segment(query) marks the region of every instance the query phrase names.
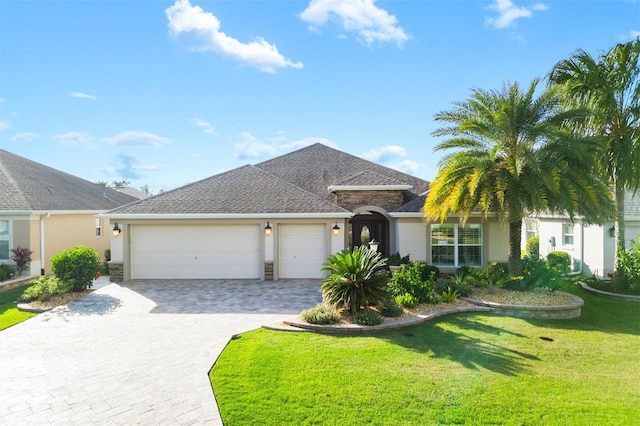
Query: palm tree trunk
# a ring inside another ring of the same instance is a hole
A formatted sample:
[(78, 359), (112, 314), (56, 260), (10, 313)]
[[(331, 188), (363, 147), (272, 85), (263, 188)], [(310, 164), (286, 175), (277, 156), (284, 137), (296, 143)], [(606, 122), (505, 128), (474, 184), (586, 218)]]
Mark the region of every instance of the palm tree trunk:
[(614, 264), (614, 268), (617, 263), (618, 257), (618, 250), (625, 249), (626, 245), (625, 238), (625, 221), (624, 217), (625, 203), (625, 188), (616, 179), (615, 186), (616, 217), (615, 222), (615, 243)]
[(509, 221), (509, 242), (508, 265), (508, 271), (511, 276), (517, 277), (522, 275), (521, 255), (522, 221), (523, 220)]

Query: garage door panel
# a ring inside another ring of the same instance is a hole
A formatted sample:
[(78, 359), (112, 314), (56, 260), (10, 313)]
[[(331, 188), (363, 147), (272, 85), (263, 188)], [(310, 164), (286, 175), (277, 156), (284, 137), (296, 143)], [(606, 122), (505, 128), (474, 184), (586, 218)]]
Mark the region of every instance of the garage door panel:
[(261, 273), (260, 248), (259, 242), (260, 228), (256, 226), (146, 226), (140, 225), (132, 227), (131, 255), (132, 279), (174, 278), (179, 279), (258, 279)]
[(301, 225), (295, 224), (282, 224), (279, 229), (280, 234), (279, 245), (279, 278), (322, 278), (326, 275), (321, 269), (323, 263), (325, 262), (327, 254), (326, 245), (326, 226), (323, 224)]

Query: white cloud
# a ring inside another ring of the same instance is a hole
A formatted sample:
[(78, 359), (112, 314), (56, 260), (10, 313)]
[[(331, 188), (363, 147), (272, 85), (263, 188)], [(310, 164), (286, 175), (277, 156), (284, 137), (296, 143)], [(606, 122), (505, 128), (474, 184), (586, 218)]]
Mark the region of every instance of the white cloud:
[(255, 67), (264, 72), (274, 72), (279, 68), (291, 67), (296, 68), (303, 68), (303, 64), (299, 62), (293, 62), (285, 57), (277, 50), (276, 46), (259, 37), (247, 43), (243, 43), (236, 39), (229, 36), (220, 30), (221, 24), (217, 17), (198, 6), (192, 6), (188, 0), (177, 0), (173, 5), (165, 10), (169, 23), (170, 33), (176, 37), (186, 32), (193, 35), (200, 42), (196, 50), (217, 52), (244, 64)]
[(41, 136), (37, 134), (29, 132), (24, 132), (20, 133), (16, 133), (12, 138), (13, 141), (24, 141), (28, 142), (38, 138)]
[(86, 99), (96, 100), (97, 99), (95, 96), (88, 94), (80, 92), (70, 92), (68, 96), (77, 98)]
[(0, 98), (0, 103), (6, 102), (5, 101), (5, 99), (4, 98)]
[(299, 16), (302, 20), (310, 24), (310, 29), (314, 30), (318, 27), (325, 25), (328, 21), (333, 21), (340, 25), (345, 31), (357, 33), (359, 38), (369, 45), (375, 42), (395, 42), (400, 48), (410, 37), (398, 23), (397, 18), (374, 4), (376, 0), (312, 0), (307, 7)]
[(208, 122), (199, 118), (194, 118), (190, 120), (193, 124), (200, 128), (206, 133), (214, 135), (218, 135), (212, 125)]
[(243, 141), (234, 145), (234, 148), (239, 158), (244, 159), (265, 157), (276, 154), (277, 151), (275, 147), (261, 141), (248, 132), (242, 132), (242, 137)]
[(419, 167), (418, 163), (415, 162), (411, 160), (403, 160), (402, 162), (395, 164), (389, 165), (390, 168), (394, 169), (407, 174), (414, 175), (417, 173)]
[(403, 157), (407, 155), (405, 148), (397, 145), (391, 145), (387, 146), (384, 146), (380, 148), (373, 148), (366, 152), (363, 156), (365, 159), (376, 162), (384, 162), (388, 161), (393, 158), (399, 157)]
[(115, 136), (107, 138), (103, 138), (104, 142), (115, 145), (130, 146), (142, 146), (157, 147), (171, 143), (169, 139), (150, 133), (142, 131), (125, 131)]
[(0, 131), (2, 131), (10, 127), (10, 123), (6, 121), (0, 121)]
[(487, 25), (496, 29), (503, 29), (515, 26), (515, 20), (522, 18), (531, 18), (534, 11), (543, 11), (549, 8), (545, 3), (536, 3), (529, 7), (523, 7), (517, 6), (510, 0), (496, 0), (487, 8), (496, 12), (497, 12), (497, 16), (491, 17), (487, 17), (485, 22)]
[(69, 133), (54, 135), (53, 138), (59, 141), (63, 144), (69, 146), (88, 146), (91, 138), (87, 133), (77, 132), (67, 132)]

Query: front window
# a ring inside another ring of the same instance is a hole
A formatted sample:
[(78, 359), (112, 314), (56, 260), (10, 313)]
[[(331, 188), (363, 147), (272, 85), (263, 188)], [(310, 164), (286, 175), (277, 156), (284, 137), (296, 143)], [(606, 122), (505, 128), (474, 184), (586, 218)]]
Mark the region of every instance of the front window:
[(96, 236), (100, 237), (102, 234), (102, 221), (100, 218), (96, 218), (95, 224), (96, 230)]
[(435, 224), (431, 226), (431, 240), (432, 262), (434, 265), (451, 266), (459, 266), (463, 265), (476, 266), (481, 266), (482, 262), (482, 224), (468, 224), (464, 225), (452, 224)]
[(0, 220), (0, 260), (10, 260), (9, 251), (9, 220)]
[(574, 242), (574, 228), (573, 224), (563, 224), (562, 226), (563, 238), (563, 245), (568, 246), (573, 246)]
[(533, 219), (527, 219), (525, 220), (526, 232), (526, 241), (528, 241), (532, 238), (536, 236), (537, 236), (537, 224), (535, 220)]

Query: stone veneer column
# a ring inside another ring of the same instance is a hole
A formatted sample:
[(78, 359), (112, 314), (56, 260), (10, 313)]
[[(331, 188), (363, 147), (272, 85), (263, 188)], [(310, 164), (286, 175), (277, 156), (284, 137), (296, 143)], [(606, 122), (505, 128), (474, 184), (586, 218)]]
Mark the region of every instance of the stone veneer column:
[(122, 282), (123, 280), (123, 262), (118, 262), (110, 261), (109, 263), (108, 261), (110, 280), (113, 281), (118, 282)]

